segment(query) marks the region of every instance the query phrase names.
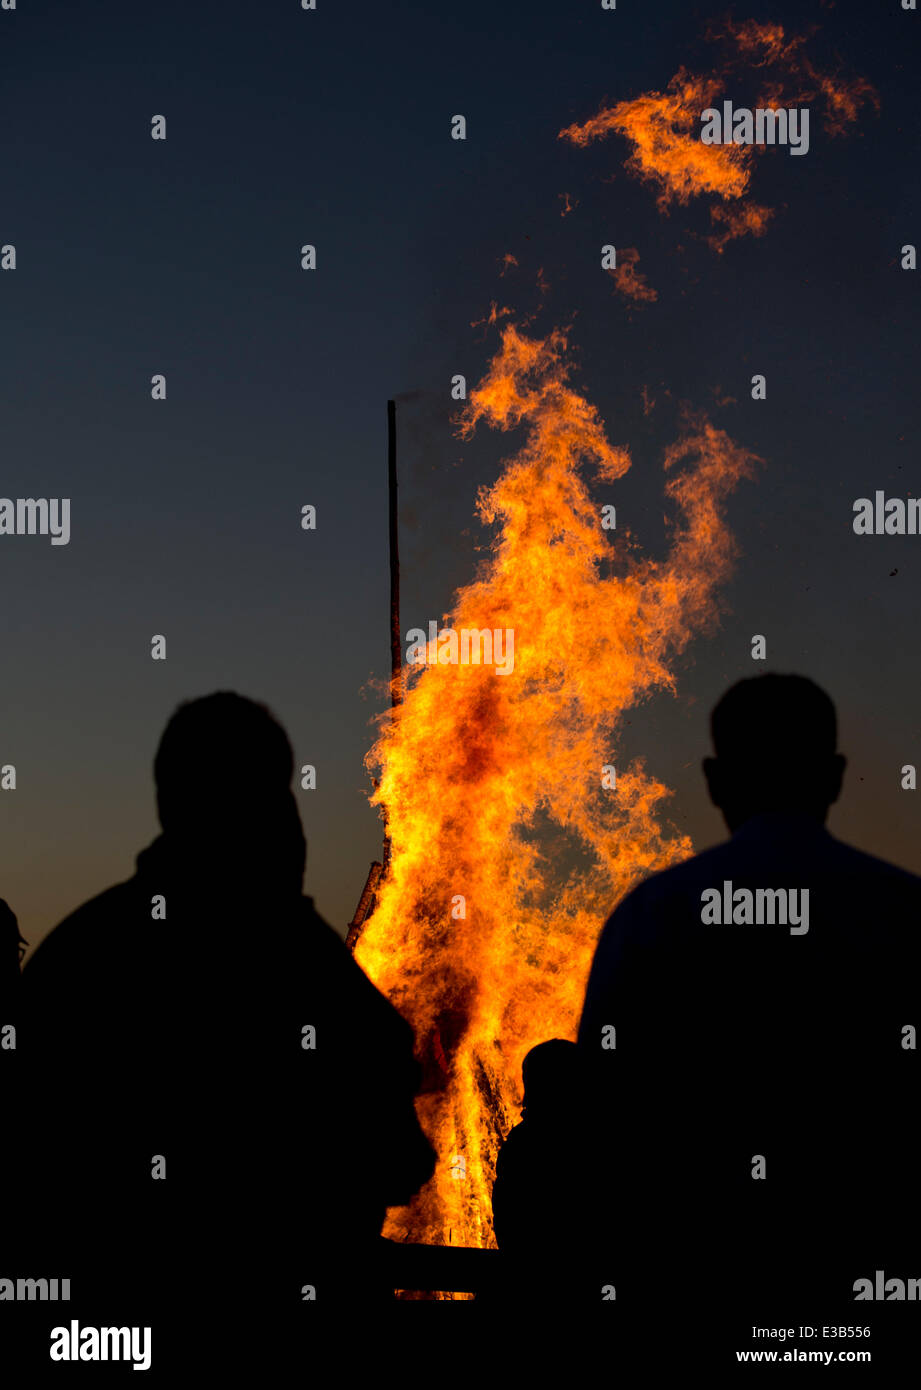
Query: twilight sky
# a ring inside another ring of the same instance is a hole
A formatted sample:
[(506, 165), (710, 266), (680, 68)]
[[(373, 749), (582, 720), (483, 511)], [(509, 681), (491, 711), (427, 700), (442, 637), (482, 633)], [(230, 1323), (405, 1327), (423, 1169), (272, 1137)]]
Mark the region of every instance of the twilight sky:
[[(534, 333), (569, 324), (577, 384), (633, 456), (632, 472), (603, 495), (653, 555), (664, 551), (661, 451), (675, 437), (680, 404), (699, 408), (765, 462), (727, 507), (740, 552), (721, 625), (676, 664), (677, 692), (632, 712), (624, 746), (675, 790), (670, 816), (702, 848), (723, 834), (698, 770), (709, 708), (731, 681), (769, 668), (810, 674), (836, 699), (850, 768), (833, 831), (921, 873), (917, 793), (900, 790), (900, 766), (921, 760), (917, 610), (919, 537), (855, 537), (851, 504), (878, 489), (904, 498), (917, 489), (916, 273), (900, 269), (901, 245), (920, 241), (916, 82), (919, 17), (892, 0), (745, 4), (735, 19), (775, 20), (804, 35), (817, 65), (865, 77), (880, 96), (835, 140), (814, 116), (807, 156), (771, 149), (755, 162), (753, 196), (776, 210), (766, 235), (710, 248), (707, 204), (657, 210), (655, 191), (623, 170), (629, 146), (617, 135), (579, 150), (556, 134), (608, 104), (663, 89), (681, 65), (705, 73), (714, 56), (704, 31), (726, 13), (720, 5), (622, 0), (613, 12), (587, 0), (472, 0), (461, 6), (322, 0), (308, 13), (295, 0), (138, 4), (24, 1), (0, 15), (0, 245), (16, 245), (17, 269), (0, 272), (3, 497), (70, 497), (71, 543), (0, 535), (0, 764), (16, 764), (18, 789), (0, 793), (0, 886), (32, 947), (67, 911), (133, 871), (134, 856), (156, 833), (151, 761), (164, 723), (179, 700), (225, 687), (267, 701), (289, 731), (298, 762), (318, 765), (318, 790), (298, 793), (309, 846), (306, 886), (324, 915), (343, 932), (381, 839), (363, 764), (389, 663), (385, 400), (397, 397), (401, 481), (404, 632), (444, 613), (456, 586), (471, 579), (490, 535), (474, 520), (474, 497), (516, 445), (483, 429), (462, 444), (451, 431), (450, 377), (477, 383), (498, 343), (481, 324), (493, 300), (533, 319)], [(636, 248), (656, 301), (628, 302), (598, 266), (603, 243)], [(768, 662), (750, 660), (752, 634), (768, 636)], [(152, 634), (166, 634), (168, 660), (150, 661)], [(299, 529), (303, 504), (318, 507), (317, 532)], [(150, 400), (150, 377), (166, 374), (167, 400)], [(302, 244), (317, 246), (317, 270), (300, 270)], [(754, 372), (767, 375), (767, 400), (750, 399)], [(152, 115), (166, 115), (167, 140), (150, 139)], [(454, 114), (466, 115), (467, 141), (449, 138)]]

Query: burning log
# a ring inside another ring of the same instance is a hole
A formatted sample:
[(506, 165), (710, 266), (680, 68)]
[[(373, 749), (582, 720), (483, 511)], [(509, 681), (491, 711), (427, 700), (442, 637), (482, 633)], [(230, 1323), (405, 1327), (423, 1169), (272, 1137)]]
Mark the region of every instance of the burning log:
[(365, 884), (352, 920), (349, 925), (345, 945), (353, 952), (359, 938), (364, 922), (371, 913), (376, 902), (376, 893), (383, 871), (383, 864), (379, 861), (373, 861), (370, 866)]
[(388, 500), (389, 522), (391, 679), (391, 705), (393, 710), (402, 703), (402, 642), (400, 620), (400, 587), (396, 444), (395, 402), (391, 400), (387, 402), (388, 412)]
[[(388, 494), (390, 593), (391, 708), (395, 710), (402, 702), (402, 651), (400, 622), (398, 522), (395, 401), (387, 400), (388, 435)], [(390, 837), (385, 834), (382, 861), (372, 861), (364, 888), (346, 937), (346, 945), (354, 953), (365, 921), (376, 907), (377, 891), (382, 875), (390, 871)], [(374, 787), (375, 793), (379, 785), (375, 779)]]

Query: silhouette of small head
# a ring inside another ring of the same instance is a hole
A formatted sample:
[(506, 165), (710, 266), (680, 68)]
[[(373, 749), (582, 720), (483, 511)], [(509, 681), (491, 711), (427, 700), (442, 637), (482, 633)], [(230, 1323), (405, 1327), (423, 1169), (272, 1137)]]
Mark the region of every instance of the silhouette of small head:
[(829, 696), (809, 678), (790, 674), (767, 674), (738, 682), (721, 698), (710, 716), (715, 757), (705, 759), (703, 765), (711, 797), (733, 831), (754, 815), (770, 812), (803, 814), (823, 822), (840, 792), (846, 760), (837, 751), (837, 722), (835, 708)]
[(556, 1111), (560, 1106), (567, 1107), (574, 1102), (581, 1085), (582, 1069), (582, 1057), (575, 1042), (555, 1039), (536, 1044), (525, 1057), (522, 1066), (522, 1076), (524, 1087), (522, 1114), (534, 1119), (545, 1111)]
[(17, 919), (15, 915), (4, 900), (0, 899), (0, 958), (5, 972), (8, 961), (15, 960), (18, 966), (27, 944), (19, 931)]
[(231, 692), (219, 692), (181, 704), (170, 720), (161, 739), (154, 764), (158, 811), (162, 828), (172, 841), (193, 844), (204, 856), (246, 854), (237, 867), (241, 873), (268, 855), (267, 873), (273, 871), (279, 855), (290, 865), (300, 853), (302, 875), (304, 847), (297, 808), (290, 787), (295, 765), (288, 736), (266, 706)]

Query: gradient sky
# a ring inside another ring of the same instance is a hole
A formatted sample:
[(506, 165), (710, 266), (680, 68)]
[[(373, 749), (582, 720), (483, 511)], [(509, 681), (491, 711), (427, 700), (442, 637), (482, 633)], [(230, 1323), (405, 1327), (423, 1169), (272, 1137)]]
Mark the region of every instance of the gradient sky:
[[(709, 708), (731, 681), (767, 668), (811, 674), (836, 698), (850, 771), (831, 829), (865, 848), (921, 872), (918, 794), (900, 790), (901, 764), (921, 761), (916, 537), (855, 537), (851, 503), (878, 488), (903, 498), (917, 489), (916, 275), (899, 268), (901, 244), (920, 241), (916, 80), (919, 18), (896, 3), (746, 4), (735, 16), (817, 27), (809, 52), (867, 77), (881, 95), (843, 139), (830, 140), (814, 119), (808, 156), (772, 151), (757, 164), (754, 196), (778, 209), (768, 235), (710, 250), (703, 206), (659, 213), (652, 191), (623, 172), (627, 146), (616, 138), (577, 151), (556, 133), (611, 102), (663, 87), (681, 63), (705, 72), (712, 53), (702, 34), (723, 6), (625, 0), (611, 13), (596, 4), (479, 0), (456, 6), (320, 0), (314, 13), (289, 0), (244, 3), (30, 3), (0, 15), (0, 244), (15, 243), (19, 268), (0, 274), (3, 414), (0, 495), (72, 498), (71, 544), (0, 536), (0, 762), (17, 765), (18, 790), (0, 793), (0, 887), (31, 946), (78, 903), (131, 874), (135, 855), (156, 833), (151, 761), (164, 723), (179, 700), (225, 687), (267, 701), (290, 732), (298, 762), (318, 765), (318, 790), (298, 793), (309, 844), (307, 886), (327, 919), (344, 932), (381, 839), (363, 764), (389, 663), (385, 400), (399, 400), (404, 630), (441, 615), (474, 571), (489, 537), (473, 518), (475, 496), (517, 444), (481, 431), (462, 444), (451, 431), (450, 376), (461, 371), (475, 385), (498, 342), (478, 321), (494, 300), (536, 318), (534, 332), (569, 323), (578, 385), (599, 409), (613, 441), (631, 446), (633, 470), (603, 497), (654, 555), (663, 552), (661, 449), (675, 437), (679, 403), (700, 407), (765, 464), (729, 501), (728, 517), (740, 551), (721, 626), (677, 663), (677, 696), (656, 698), (630, 715), (621, 762), (636, 751), (675, 792), (670, 815), (701, 849), (723, 834), (699, 774)], [(658, 301), (631, 307), (598, 267), (602, 243), (636, 247)], [(768, 636), (768, 663), (750, 661), (751, 634)], [(168, 661), (150, 661), (151, 634), (167, 635)], [(318, 506), (318, 531), (300, 531), (302, 504)], [(752, 373), (767, 374), (767, 401), (749, 399)], [(317, 271), (299, 269), (303, 243), (318, 246)], [(167, 374), (167, 401), (150, 401), (153, 373)], [(167, 141), (150, 140), (151, 115), (167, 116)], [(450, 118), (466, 115), (468, 140), (450, 140)], [(579, 206), (561, 218), (564, 190)], [(500, 276), (506, 252), (520, 265)]]

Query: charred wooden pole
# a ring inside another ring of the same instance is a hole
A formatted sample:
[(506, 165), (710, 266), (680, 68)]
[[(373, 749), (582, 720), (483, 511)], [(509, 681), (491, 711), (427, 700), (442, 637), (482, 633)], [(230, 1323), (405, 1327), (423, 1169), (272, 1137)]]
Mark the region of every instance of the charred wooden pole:
[(364, 888), (353, 918), (349, 925), (345, 945), (353, 952), (361, 934), (364, 924), (372, 909), (376, 896), (376, 891), (382, 875), (383, 867), (379, 861), (373, 861), (370, 867)]
[[(402, 679), (402, 646), (400, 622), (398, 506), (397, 493), (395, 401), (387, 400), (388, 435), (388, 496), (389, 530), (390, 608), (390, 643), (391, 665), (390, 686), (392, 711), (396, 710), (403, 700)], [(389, 836), (385, 832), (382, 857), (383, 863), (373, 860), (353, 919), (348, 928), (346, 944), (353, 953), (366, 920), (373, 910), (380, 881), (389, 870), (391, 853)]]
[[(402, 643), (400, 621), (400, 589), (396, 439), (395, 402), (390, 399), (387, 403), (388, 431), (388, 483), (390, 598), (391, 704), (393, 716), (403, 700), (402, 680)], [(383, 868), (385, 873), (389, 872), (391, 851), (389, 834), (385, 834), (383, 856)]]

